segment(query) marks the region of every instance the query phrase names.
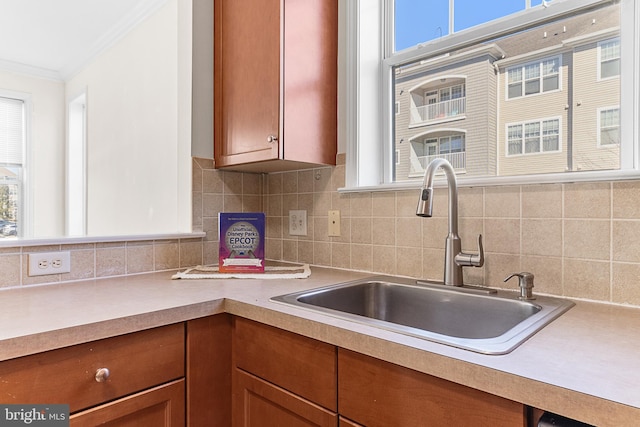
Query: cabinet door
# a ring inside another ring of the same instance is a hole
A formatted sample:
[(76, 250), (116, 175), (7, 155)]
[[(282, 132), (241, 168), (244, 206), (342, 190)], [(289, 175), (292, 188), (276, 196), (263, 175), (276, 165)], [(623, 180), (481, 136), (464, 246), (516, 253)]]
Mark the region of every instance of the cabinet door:
[(280, 37), (281, 23), (280, 0), (254, 0), (250, 2), (233, 0), (215, 0), (214, 7), (214, 93), (215, 137), (214, 150), (216, 167), (255, 162), (279, 158), (279, 145), (277, 141), (269, 142), (268, 136), (280, 137)]
[(255, 172), (269, 172), (303, 168), (318, 164), (335, 165), (337, 148), (337, 70), (338, 2), (334, 0), (252, 0), (248, 1), (226, 0), (214, 0), (214, 145), (215, 167)]
[(284, 0), (285, 20), (283, 40), (284, 46), (283, 112), (284, 122), (282, 143), (285, 160), (308, 163), (335, 165), (337, 146), (337, 36), (338, 2), (334, 0)]
[(131, 427), (180, 427), (185, 425), (184, 395), (184, 380), (179, 380), (174, 382), (148, 390), (75, 414), (70, 417), (70, 427), (77, 427), (102, 425), (106, 426)]
[(435, 426), (514, 427), (526, 425), (525, 406), (519, 403), (396, 365), (343, 349), (338, 350), (339, 379), (338, 404), (340, 414), (356, 422), (369, 427), (403, 426)]
[(283, 427), (327, 426), (338, 427), (338, 415), (296, 395), (236, 368), (235, 377), (235, 394), (233, 406), (233, 425), (237, 427)]

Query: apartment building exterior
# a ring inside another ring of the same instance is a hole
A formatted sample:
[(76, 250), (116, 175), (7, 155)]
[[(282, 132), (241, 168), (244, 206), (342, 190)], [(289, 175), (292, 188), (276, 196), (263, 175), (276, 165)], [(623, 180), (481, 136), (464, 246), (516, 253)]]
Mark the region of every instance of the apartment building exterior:
[(418, 63), (395, 69), (395, 169), (396, 182), (421, 177), (427, 164), (436, 157), (447, 158), (461, 176), (501, 176), (586, 170), (619, 169), (619, 115), (620, 81), (619, 5), (613, 4), (560, 20), (503, 38)]

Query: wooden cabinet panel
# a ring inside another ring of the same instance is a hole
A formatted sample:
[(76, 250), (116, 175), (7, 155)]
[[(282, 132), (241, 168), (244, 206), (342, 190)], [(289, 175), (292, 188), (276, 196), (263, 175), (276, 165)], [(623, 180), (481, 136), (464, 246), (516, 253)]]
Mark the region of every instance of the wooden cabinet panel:
[[(337, 145), (337, 69), (338, 3), (334, 0), (253, 0), (249, 1), (225, 0), (214, 0), (214, 145), (215, 167), (256, 172), (269, 172), (307, 167), (319, 164), (335, 164)], [(269, 142), (270, 135), (277, 138)]]
[(185, 395), (184, 390), (184, 379), (154, 388), (99, 406), (75, 414), (70, 417), (70, 427), (90, 427), (98, 425), (118, 427), (180, 427), (185, 425), (184, 399)]
[(284, 158), (302, 162), (328, 164), (335, 164), (337, 137), (337, 28), (337, 0), (285, 0), (284, 51), (283, 61), (284, 65), (283, 98), (284, 124), (283, 128)]
[(237, 427), (283, 427), (328, 426), (337, 427), (337, 415), (317, 405), (257, 377), (237, 369), (235, 377), (237, 394), (234, 400), (233, 425)]
[(231, 316), (226, 314), (221, 314), (213, 316), (187, 321), (187, 339), (186, 343), (187, 361), (187, 422), (190, 427), (226, 427), (231, 425), (231, 378), (232, 374), (231, 355), (231, 341), (232, 323)]
[(226, 0), (216, 0), (214, 4), (214, 55), (215, 133), (215, 167), (233, 164), (238, 164), (278, 158), (278, 143), (271, 144), (266, 140), (269, 135), (280, 136), (280, 98), (280, 0), (252, 0), (249, 8), (246, 1)]
[[(184, 377), (184, 324), (180, 323), (163, 327), (64, 348), (10, 360), (0, 363), (0, 401), (13, 401), (27, 404), (50, 403), (70, 404), (70, 411), (74, 412), (86, 408), (132, 393), (176, 379)], [(105, 382), (96, 381), (95, 375), (98, 368), (108, 368), (111, 373)]]
[(369, 427), (400, 426), (489, 426), (493, 427), (506, 426), (510, 427), (527, 425), (524, 405), (402, 367), (340, 348), (338, 352), (339, 376), (339, 413), (350, 419)]
[(242, 318), (235, 317), (234, 348), (235, 366), (242, 369), (333, 411), (337, 409), (337, 379), (336, 348), (332, 345)]

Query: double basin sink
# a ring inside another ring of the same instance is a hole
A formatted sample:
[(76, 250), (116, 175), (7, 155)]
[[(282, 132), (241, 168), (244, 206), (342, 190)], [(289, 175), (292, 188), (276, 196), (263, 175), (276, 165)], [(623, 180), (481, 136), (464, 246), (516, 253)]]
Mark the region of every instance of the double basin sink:
[(504, 354), (508, 353), (574, 305), (571, 301), (559, 298), (540, 296), (531, 301), (520, 300), (517, 292), (503, 291), (486, 288), (453, 287), (435, 283), (395, 277), (376, 276), (368, 278), (306, 291), (292, 293), (272, 298), (273, 301), (283, 303), (333, 316), (448, 345), (485, 354)]

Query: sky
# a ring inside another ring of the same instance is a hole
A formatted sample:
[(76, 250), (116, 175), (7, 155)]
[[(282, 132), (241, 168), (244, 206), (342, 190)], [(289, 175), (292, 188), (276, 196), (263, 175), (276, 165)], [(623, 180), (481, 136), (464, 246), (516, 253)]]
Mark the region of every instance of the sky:
[[(396, 51), (402, 50), (420, 43), (435, 39), (448, 34), (449, 20), (448, 14), (449, 10), (449, 1), (454, 3), (454, 31), (458, 31), (523, 10), (526, 6), (526, 0), (399, 0), (395, 0), (396, 27)], [(532, 7), (540, 5), (543, 0), (529, 0)]]

